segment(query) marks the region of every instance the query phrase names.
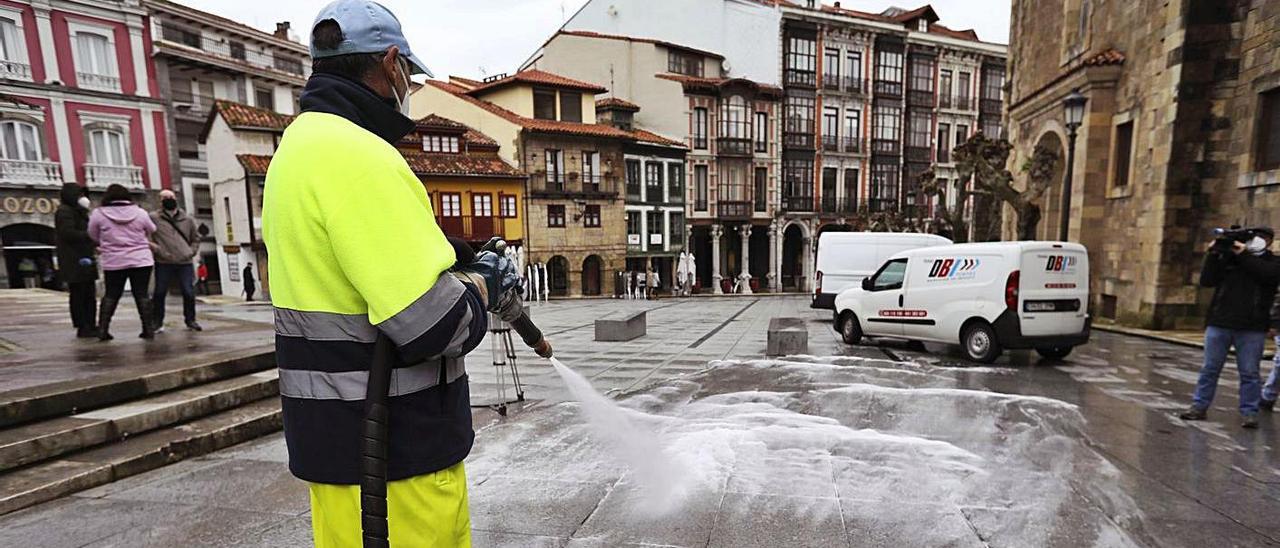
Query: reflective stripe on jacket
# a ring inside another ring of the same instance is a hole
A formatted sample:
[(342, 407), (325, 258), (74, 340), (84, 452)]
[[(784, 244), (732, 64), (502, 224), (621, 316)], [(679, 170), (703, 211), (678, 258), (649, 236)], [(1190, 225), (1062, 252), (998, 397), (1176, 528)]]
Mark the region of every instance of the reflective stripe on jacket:
[(464, 459), (473, 443), (468, 390), (462, 356), (477, 345), (487, 329), (487, 317), (477, 291), (444, 272), (455, 262), (454, 251), (435, 222), (426, 191), (394, 146), (338, 115), (306, 111), (285, 132), (267, 173), (263, 201), (263, 238), (267, 244), (286, 439), (292, 472), (301, 479), (318, 483), (359, 484), (360, 446), (365, 389), (376, 336), (381, 330), (397, 345), (391, 385), (389, 479), (395, 480), (445, 469)]

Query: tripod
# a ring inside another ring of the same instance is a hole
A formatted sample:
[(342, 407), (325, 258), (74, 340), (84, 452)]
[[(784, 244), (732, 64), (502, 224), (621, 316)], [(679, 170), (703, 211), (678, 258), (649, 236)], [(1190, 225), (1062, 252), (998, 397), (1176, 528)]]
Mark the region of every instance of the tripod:
[[(479, 405), (497, 411), (500, 416), (506, 416), (508, 404), (524, 401), (525, 397), (517, 366), (517, 357), (513, 340), (511, 326), (494, 315), (490, 313), (490, 323), (492, 363), (495, 371), (498, 394), (498, 399), (495, 403)], [(514, 400), (508, 399), (507, 392), (507, 375), (508, 371), (516, 396)]]

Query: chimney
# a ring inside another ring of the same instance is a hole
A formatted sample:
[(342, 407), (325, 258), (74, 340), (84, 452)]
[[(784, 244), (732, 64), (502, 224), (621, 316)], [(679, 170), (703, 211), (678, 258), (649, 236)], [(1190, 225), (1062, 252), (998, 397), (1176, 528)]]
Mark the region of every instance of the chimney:
[(276, 29), (274, 33), (273, 33), (275, 37), (287, 40), (289, 39), (290, 23), (289, 21), (284, 21), (276, 23)]
[(834, 7), (838, 9), (842, 8), (841, 7), (841, 3), (840, 1), (836, 1), (835, 3), (834, 1)]

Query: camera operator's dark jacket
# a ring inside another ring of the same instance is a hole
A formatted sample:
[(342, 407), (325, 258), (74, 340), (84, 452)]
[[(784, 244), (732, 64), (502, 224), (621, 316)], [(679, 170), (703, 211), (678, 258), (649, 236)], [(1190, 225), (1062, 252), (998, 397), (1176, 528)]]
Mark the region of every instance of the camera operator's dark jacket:
[(1265, 251), (1257, 256), (1246, 253), (1225, 255), (1211, 252), (1206, 257), (1200, 280), (1200, 286), (1216, 288), (1207, 315), (1207, 325), (1222, 328), (1252, 331), (1267, 331), (1272, 325), (1272, 309), (1277, 293), (1277, 285), (1280, 281), (1280, 259)]

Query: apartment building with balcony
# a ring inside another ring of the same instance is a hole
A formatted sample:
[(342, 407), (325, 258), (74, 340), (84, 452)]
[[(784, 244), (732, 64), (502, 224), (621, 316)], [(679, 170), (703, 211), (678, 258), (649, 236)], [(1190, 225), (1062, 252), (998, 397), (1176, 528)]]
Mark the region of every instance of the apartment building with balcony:
[(417, 128), (397, 145), (410, 167), (423, 183), (430, 198), (436, 221), (446, 235), (463, 239), (478, 249), (496, 235), (516, 247), (524, 245), (525, 189), (528, 176), (500, 157), (498, 143), (491, 138), (463, 124), (435, 114), (431, 114), (417, 120)]
[(487, 134), (499, 144), (499, 156), (529, 175), (525, 196), (525, 252), (529, 264), (546, 264), (549, 292), (553, 296), (588, 296), (604, 294), (612, 273), (624, 269), (627, 253), (623, 181), (624, 145), (648, 138), (644, 135), (596, 122), (596, 96), (607, 91), (603, 86), (540, 70), (529, 70), (477, 80), (453, 77), (448, 81), (430, 80), (411, 94), (411, 111), (416, 118), (433, 112)]
[(894, 7), (877, 14), (809, 1), (782, 4), (782, 79), (784, 90), (781, 217), (783, 228), (783, 287), (807, 290), (814, 275), (810, 256), (822, 231), (864, 229), (870, 214), (893, 211), (921, 219), (931, 218), (939, 202), (919, 192), (919, 176), (931, 167), (953, 187), (960, 184), (950, 155), (953, 148), (979, 129), (990, 135), (1002, 135), (1002, 91), (1007, 46), (980, 41), (972, 30), (957, 31), (939, 24), (937, 12), (928, 5), (910, 11)]
[(42, 274), (38, 284), (56, 288), (53, 219), (62, 183), (72, 182), (87, 186), (95, 198), (110, 184), (121, 184), (138, 193), (139, 200), (146, 202), (145, 192), (169, 187), (171, 174), (166, 106), (159, 98), (159, 88), (151, 58), (152, 44), (148, 33), (149, 15), (137, 0), (85, 2), (69, 0), (0, 1), (0, 246), (5, 268), (0, 268), (0, 287), (22, 286), (17, 270), (19, 263), (35, 264)]
[[(686, 149), (684, 210), (686, 249), (694, 254), (697, 265), (696, 280), (701, 291), (720, 293), (738, 288), (742, 292), (777, 288), (781, 266), (777, 226), (773, 221), (778, 207), (780, 87), (736, 76), (724, 55), (656, 38), (617, 35), (585, 30), (561, 30), (551, 37), (525, 65), (612, 87), (613, 99), (637, 106), (633, 119), (635, 127), (679, 139)], [(629, 231), (644, 241), (644, 231), (633, 218)], [(753, 2), (744, 13), (771, 14)], [(620, 21), (621, 27), (645, 29), (643, 24)], [(635, 179), (649, 181), (651, 171), (640, 171)], [(634, 17), (644, 17), (643, 11), (623, 11)], [(647, 217), (640, 216), (639, 222), (649, 227)], [(661, 270), (662, 280), (672, 279)], [(759, 38), (767, 42), (770, 34)]]
[(167, 0), (141, 0), (150, 15), (149, 31), (160, 95), (169, 106), (168, 139), (176, 153), (170, 158), (175, 175), (174, 189), (178, 190), (184, 207), (195, 219), (205, 240), (200, 249), (201, 256), (210, 268), (210, 280), (218, 280), (222, 273), (212, 271), (217, 264), (213, 198), (210, 186), (210, 163), (221, 162), (233, 168), (239, 165), (234, 157), (211, 157), (199, 137), (215, 101), (225, 100), (287, 115), (297, 114), (298, 98), (310, 70), (309, 48), (291, 36), (289, 22), (278, 23), (275, 33), (261, 31), (244, 24)]

